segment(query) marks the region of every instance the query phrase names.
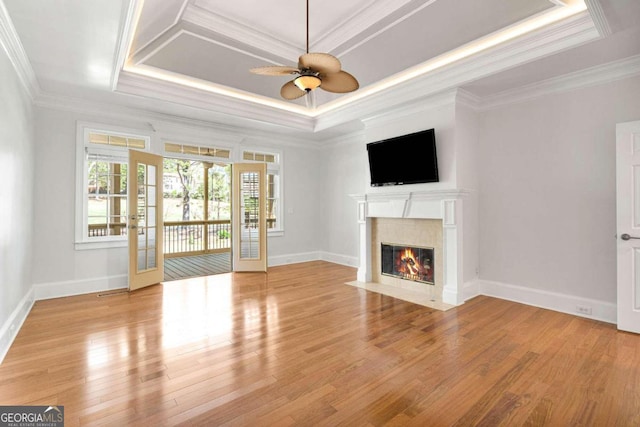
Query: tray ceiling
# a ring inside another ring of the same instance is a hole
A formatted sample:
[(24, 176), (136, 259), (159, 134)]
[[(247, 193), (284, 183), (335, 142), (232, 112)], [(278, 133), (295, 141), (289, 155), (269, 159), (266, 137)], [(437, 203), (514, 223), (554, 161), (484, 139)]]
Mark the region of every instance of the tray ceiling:
[[(260, 2), (212, 0), (147, 0), (141, 5), (128, 55), (126, 70), (182, 84), (192, 83), (199, 88), (207, 86), (228, 95), (239, 94), (250, 101), (252, 96), (273, 101), (270, 105), (289, 104), (309, 105), (305, 97), (295, 101), (283, 101), (279, 94), (280, 87), (293, 77), (288, 76), (274, 77), (250, 74), (250, 68), (268, 65), (296, 65), (298, 57), (305, 52), (305, 1), (265, 0)], [(330, 52), (341, 60), (343, 67), (357, 78), (364, 89), (391, 78), (409, 68), (418, 66), (476, 41), (498, 33), (517, 24), (565, 7), (561, 2), (546, 0), (459, 0), (455, 2), (440, 0), (419, 1), (411, 0), (381, 1), (364, 0), (348, 2), (337, 0), (310, 0), (310, 51)], [(351, 96), (315, 90), (312, 107), (321, 107), (338, 99)]]
[(305, 0), (90, 0), (1, 0), (10, 19), (3, 28), (15, 27), (16, 37), (26, 53), (25, 68), (32, 67), (41, 98), (73, 104), (83, 100), (141, 108), (177, 116), (206, 118), (215, 122), (274, 128), (287, 132), (319, 132), (338, 128), (433, 97), (463, 88), (471, 103), (548, 79), (640, 54), (640, 2), (636, 0), (322, 0), (310, 0), (310, 50), (330, 53), (342, 60), (343, 68), (358, 78), (361, 89), (341, 96), (320, 90), (293, 102), (280, 99), (279, 89), (289, 78), (250, 74), (250, 68), (268, 65), (294, 65), (305, 49)]

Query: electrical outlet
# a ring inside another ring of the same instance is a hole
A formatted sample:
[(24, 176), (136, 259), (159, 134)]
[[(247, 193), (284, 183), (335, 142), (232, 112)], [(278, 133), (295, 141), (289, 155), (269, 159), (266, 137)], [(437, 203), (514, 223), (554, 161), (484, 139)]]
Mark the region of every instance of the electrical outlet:
[(588, 306), (577, 305), (576, 308), (576, 312), (580, 314), (588, 315), (592, 315), (592, 307)]

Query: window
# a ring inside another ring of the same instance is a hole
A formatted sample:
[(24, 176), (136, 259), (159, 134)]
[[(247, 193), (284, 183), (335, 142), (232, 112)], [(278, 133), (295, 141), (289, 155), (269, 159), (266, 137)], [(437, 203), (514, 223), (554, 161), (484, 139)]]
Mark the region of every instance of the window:
[(186, 145), (167, 142), (163, 145), (165, 145), (165, 151), (168, 153), (176, 153), (190, 155), (202, 156), (211, 157), (215, 157), (223, 159), (229, 159), (231, 155), (231, 150), (228, 148), (221, 148)]
[(269, 232), (283, 231), (283, 224), (281, 212), (282, 199), (281, 194), (281, 175), (280, 154), (254, 151), (243, 151), (242, 160), (247, 161), (262, 162), (267, 163), (266, 198), (266, 206), (267, 228)]
[(143, 150), (149, 147), (149, 137), (120, 132), (101, 130), (83, 125), (78, 125), (77, 155), (76, 226), (76, 249), (84, 248), (89, 243), (96, 244), (100, 247), (121, 246), (126, 245), (127, 231), (127, 196), (128, 148)]
[(127, 178), (127, 162), (120, 159), (107, 157), (103, 155), (92, 153), (87, 153), (87, 176), (86, 185), (87, 207), (87, 237), (126, 236)]

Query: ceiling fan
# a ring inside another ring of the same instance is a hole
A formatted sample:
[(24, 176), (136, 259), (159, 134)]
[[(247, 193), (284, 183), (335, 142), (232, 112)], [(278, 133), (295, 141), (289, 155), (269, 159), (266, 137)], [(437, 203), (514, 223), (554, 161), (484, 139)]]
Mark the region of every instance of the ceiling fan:
[(359, 88), (359, 83), (352, 75), (342, 70), (340, 61), (334, 56), (327, 53), (309, 53), (309, 0), (306, 1), (306, 53), (299, 57), (298, 67), (284, 66), (267, 66), (249, 69), (252, 73), (256, 74), (273, 76), (292, 75), (298, 75), (295, 79), (283, 85), (280, 92), (284, 99), (291, 100), (299, 98), (319, 87), (326, 91), (336, 93), (345, 93), (354, 91)]

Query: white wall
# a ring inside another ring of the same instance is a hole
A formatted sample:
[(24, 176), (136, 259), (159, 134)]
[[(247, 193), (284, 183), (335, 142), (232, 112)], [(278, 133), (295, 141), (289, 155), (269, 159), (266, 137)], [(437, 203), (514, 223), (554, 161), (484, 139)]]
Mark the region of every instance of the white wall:
[(323, 151), (321, 176), (323, 181), (319, 209), (322, 219), (322, 225), (323, 231), (319, 243), (324, 252), (329, 256), (325, 259), (335, 260), (341, 263), (354, 266), (358, 266), (358, 232), (356, 202), (349, 195), (363, 192), (363, 188), (369, 176), (366, 148), (363, 141), (363, 135), (358, 134), (352, 136), (347, 140), (332, 146)]
[[(372, 119), (365, 121), (365, 131), (364, 144), (419, 131), (434, 128), (435, 132), (439, 177), (439, 183), (416, 184), (388, 187), (370, 187), (370, 181), (367, 163), (366, 175), (361, 178), (362, 187), (359, 193), (398, 192), (444, 189), (452, 189), (457, 187), (455, 127), (455, 107), (453, 94), (445, 100), (445, 105), (432, 105), (430, 100), (424, 101), (422, 105), (417, 105), (407, 110), (403, 109)], [(364, 160), (367, 162), (366, 149), (363, 145)]]
[[(356, 266), (358, 261), (358, 231), (356, 202), (350, 195), (367, 193), (415, 191), (456, 188), (455, 151), (455, 109), (452, 97), (448, 97), (443, 105), (426, 102), (365, 121), (365, 130), (334, 141), (324, 152), (322, 176), (326, 183), (323, 193), (324, 204), (319, 208), (326, 214), (325, 232), (322, 238), (322, 250), (331, 255), (330, 260), (342, 260), (343, 263)], [(366, 147), (367, 143), (431, 128), (435, 128), (440, 183), (416, 184), (392, 187), (371, 187)]]
[(2, 173), (2, 180), (0, 184), (0, 362), (31, 305), (30, 291), (32, 280), (31, 270), (32, 264), (31, 254), (33, 242), (32, 218), (33, 206), (33, 158), (34, 134), (33, 127), (34, 117), (31, 100), (15, 72), (4, 50), (0, 49), (0, 169)]
[(297, 260), (290, 254), (311, 253), (317, 258), (320, 247), (318, 241), (322, 231), (318, 225), (317, 194), (321, 185), (319, 175), (318, 153), (317, 149), (278, 144), (276, 139), (267, 137), (261, 138), (244, 135), (240, 129), (237, 135), (230, 135), (228, 128), (221, 137), (214, 128), (179, 125), (154, 122), (155, 133), (146, 119), (121, 118), (111, 110), (104, 116), (83, 114), (46, 108), (38, 108), (36, 129), (37, 141), (35, 158), (36, 180), (35, 198), (36, 208), (34, 227), (39, 242), (34, 249), (33, 279), (37, 297), (47, 297), (95, 291), (126, 286), (127, 262), (127, 248), (76, 250), (74, 245), (75, 209), (75, 167), (76, 125), (77, 121), (114, 125), (151, 132), (154, 151), (158, 152), (162, 139), (166, 137), (183, 142), (224, 139), (226, 143), (254, 147), (276, 147), (283, 152), (284, 206), (283, 212), (285, 231), (283, 236), (269, 238), (268, 247), (270, 258), (283, 262)]
[(269, 237), (268, 242), (269, 265), (284, 264), (313, 259), (317, 259), (320, 248), (319, 240), (322, 234), (323, 212), (320, 207), (321, 201), (318, 196), (324, 184), (320, 173), (321, 165), (318, 160), (322, 153), (316, 148), (310, 147), (284, 146), (278, 145), (276, 140), (270, 143), (259, 140), (254, 137), (246, 140), (243, 144), (254, 144), (262, 145), (271, 144), (274, 148), (282, 150), (283, 154), (282, 176), (284, 187), (282, 218), (284, 222), (284, 236), (278, 237)]
[(615, 304), (616, 296), (615, 127), (616, 123), (640, 119), (640, 78), (636, 77), (603, 85), (543, 97), (538, 99), (485, 112), (481, 116), (480, 154), (478, 158), (480, 169), (480, 275), (482, 279), (539, 290), (572, 295)]

